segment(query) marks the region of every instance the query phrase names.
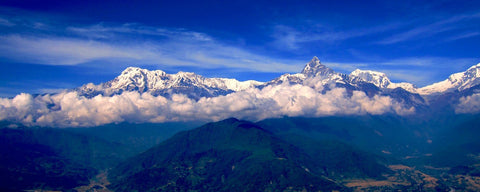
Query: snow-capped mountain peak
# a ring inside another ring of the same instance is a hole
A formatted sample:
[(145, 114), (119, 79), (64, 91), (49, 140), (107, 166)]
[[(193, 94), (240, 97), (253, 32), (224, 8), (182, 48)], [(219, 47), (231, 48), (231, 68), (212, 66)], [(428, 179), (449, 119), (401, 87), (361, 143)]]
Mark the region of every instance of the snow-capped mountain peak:
[(378, 87), (383, 89), (387, 88), (390, 89), (401, 88), (413, 93), (416, 93), (416, 88), (413, 84), (404, 82), (398, 83), (392, 83), (391, 81), (385, 73), (374, 71), (368, 70), (364, 70), (356, 69), (356, 70), (350, 73), (349, 77), (353, 82), (360, 81), (371, 83)]
[(351, 79), (355, 79), (358, 78), (366, 82), (371, 83), (375, 85), (380, 88), (387, 88), (390, 83), (391, 85), (391, 82), (385, 73), (375, 71), (367, 70), (363, 70), (357, 69), (352, 72), (351, 72), (349, 76)]
[(301, 72), (303, 74), (308, 77), (323, 76), (329, 75), (334, 73), (335, 72), (331, 69), (322, 64), (319, 59), (315, 56), (314, 56), (310, 62), (306, 64), (306, 65), (304, 68)]
[(464, 73), (465, 79), (466, 79), (470, 80), (475, 79), (480, 77), (480, 63), (477, 64), (471, 67), (466, 71)]
[(464, 72), (457, 73), (450, 75), (448, 79), (422, 88), (416, 88), (412, 83), (393, 83), (385, 73), (375, 71), (358, 69), (350, 73), (349, 75), (335, 72), (331, 69), (321, 63), (317, 57), (313, 57), (311, 61), (306, 64), (301, 73), (293, 74), (286, 74), (266, 83), (255, 81), (239, 81), (235, 79), (219, 78), (207, 78), (197, 74), (189, 72), (179, 72), (175, 74), (169, 74), (161, 70), (149, 70), (136, 67), (128, 67), (118, 76), (112, 80), (98, 85), (88, 84), (76, 89), (81, 95), (92, 97), (100, 94), (109, 96), (125, 92), (134, 91), (142, 93), (146, 92), (155, 95), (170, 96), (173, 94), (184, 94), (192, 98), (198, 99), (202, 97), (212, 97), (223, 95), (256, 87), (257, 88), (285, 83), (294, 84), (302, 84), (307, 86), (324, 87), (335, 86), (346, 87), (350, 89), (363, 90), (372, 87), (364, 83), (370, 83), (381, 89), (380, 91), (389, 91), (397, 88), (401, 88), (411, 93), (417, 93), (424, 95), (438, 94), (457, 90), (461, 91), (480, 84), (480, 63), (471, 67)]
[(220, 95), (225, 95), (232, 92), (239, 91), (254, 87), (264, 83), (251, 80), (242, 82), (234, 79), (222, 78), (207, 78), (197, 74), (189, 72), (179, 72), (175, 74), (168, 74), (161, 70), (154, 70), (152, 71), (136, 67), (129, 67), (114, 79), (105, 83), (98, 85), (88, 84), (76, 89), (80, 94), (85, 96), (92, 97), (99, 94), (106, 95), (111, 95), (120, 94), (126, 91), (137, 91), (141, 93), (148, 92), (154, 95), (168, 96), (172, 94), (185, 94), (190, 97), (198, 99), (201, 97), (212, 97)]
[(465, 71), (453, 74), (449, 76), (446, 80), (423, 87), (419, 89), (419, 93), (425, 95), (436, 94), (446, 92), (456, 91), (461, 91), (472, 87), (480, 84), (480, 62), (479, 64), (474, 65)]
[(339, 83), (341, 84), (345, 84), (345, 75), (343, 74), (334, 72), (333, 70), (322, 64), (318, 58), (314, 56), (311, 61), (306, 64), (301, 73), (291, 74), (285, 74), (271, 81), (266, 83), (266, 85), (273, 85), (285, 83), (294, 84), (306, 84), (304, 83), (311, 84), (312, 82), (316, 82), (313, 84), (321, 84), (323, 85)]
[(129, 67), (123, 71), (122, 71), (121, 75), (117, 76), (114, 80), (107, 82), (109, 88), (114, 89), (137, 90), (143, 92), (147, 91), (147, 89), (152, 88), (156, 86), (156, 82), (158, 82), (158, 79), (166, 78), (167, 74), (161, 70), (149, 71), (149, 70), (136, 67)]

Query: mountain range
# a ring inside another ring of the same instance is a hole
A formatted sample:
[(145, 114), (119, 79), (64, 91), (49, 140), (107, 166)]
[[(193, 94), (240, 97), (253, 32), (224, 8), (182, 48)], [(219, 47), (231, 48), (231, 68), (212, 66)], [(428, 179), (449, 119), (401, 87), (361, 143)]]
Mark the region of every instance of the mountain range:
[(192, 98), (198, 99), (202, 97), (213, 97), (247, 89), (250, 88), (261, 85), (261, 82), (251, 80), (241, 82), (234, 79), (220, 78), (208, 78), (189, 72), (179, 72), (176, 74), (168, 74), (160, 70), (151, 71), (144, 69), (133, 67), (129, 67), (122, 72), (119, 76), (112, 80), (99, 85), (87, 84), (75, 90), (87, 97), (92, 97), (100, 94), (108, 96), (130, 91), (137, 91), (141, 93), (149, 93), (155, 96), (161, 95), (169, 97), (173, 94), (185, 94)]
[(436, 117), (406, 117), (383, 115), (364, 115), (360, 116), (338, 116), (311, 118), (303, 117), (288, 117), (268, 119), (256, 123), (232, 118), (205, 124), (196, 128), (187, 124), (115, 124), (99, 127), (70, 129), (28, 128), (0, 128), (1, 166), (0, 189), (8, 191), (38, 190), (91, 191), (276, 191), (450, 191), (477, 191), (480, 177), (478, 130), (478, 115), (458, 115), (450, 118)]
[(285, 83), (291, 85), (298, 84), (311, 87), (317, 90), (324, 92), (334, 87), (339, 87), (344, 88), (348, 91), (360, 91), (364, 92), (369, 96), (379, 95), (388, 96), (399, 102), (406, 104), (407, 106), (424, 107), (430, 105), (435, 105), (437, 100), (446, 94), (470, 92), (461, 96), (467, 96), (477, 92), (471, 90), (476, 90), (480, 82), (480, 64), (475, 65), (463, 72), (456, 73), (449, 76), (446, 80), (423, 87), (419, 88), (408, 82), (394, 83), (389, 79), (385, 73), (368, 70), (355, 70), (349, 74), (338, 73), (322, 64), (318, 58), (314, 57), (311, 61), (306, 64), (304, 68), (300, 73), (292, 74), (286, 74), (267, 82), (260, 82), (251, 80), (247, 81), (239, 81), (234, 79), (222, 78), (209, 78), (189, 72), (179, 72), (176, 74), (168, 74), (160, 70), (151, 71), (144, 69), (133, 67), (129, 67), (113, 80), (97, 85), (90, 83), (75, 89), (79, 94), (90, 98), (97, 95), (110, 96), (132, 91), (143, 93), (149, 93), (155, 96), (163, 96), (168, 98), (175, 94), (183, 94), (193, 99), (197, 100), (203, 97), (215, 97), (254, 88), (261, 89), (268, 86), (280, 85)]
[[(204, 191), (225, 191), (236, 188), (249, 191), (256, 191), (286, 189), (290, 187), (296, 190), (304, 188), (312, 190), (323, 185), (329, 186), (333, 189), (338, 188), (336, 184), (320, 177), (308, 174), (300, 165), (295, 165), (299, 159), (298, 149), (284, 142), (280, 141), (267, 131), (249, 122), (242, 122), (235, 119), (228, 119), (221, 122), (208, 124), (194, 130), (180, 133), (159, 145), (120, 165), (111, 171), (111, 178), (117, 191), (153, 191), (157, 190), (172, 191), (183, 191), (189, 189)], [(293, 177), (299, 177), (306, 180), (298, 182), (286, 182)], [(255, 175), (260, 178), (254, 180)], [(269, 188), (275, 186), (280, 188)], [(302, 182), (306, 183), (298, 186)]]
[(93, 96), (100, 94), (109, 96), (128, 91), (137, 91), (141, 93), (148, 92), (154, 95), (167, 95), (176, 93), (191, 94), (189, 89), (202, 90), (200, 94), (188, 96), (195, 97), (213, 97), (247, 89), (255, 87), (261, 87), (286, 82), (292, 84), (300, 84), (309, 79), (314, 79), (320, 82), (324, 86), (330, 84), (342, 84), (359, 88), (361, 84), (368, 83), (372, 84), (381, 89), (393, 89), (400, 88), (412, 93), (417, 93), (421, 95), (425, 95), (440, 94), (450, 92), (466, 90), (480, 84), (480, 63), (471, 67), (465, 71), (450, 75), (446, 80), (419, 88), (408, 82), (394, 83), (389, 79), (385, 73), (374, 71), (357, 69), (349, 74), (338, 73), (322, 64), (318, 58), (314, 57), (311, 61), (307, 63), (300, 73), (294, 74), (285, 74), (268, 82), (260, 82), (252, 80), (244, 81), (239, 81), (234, 79), (222, 78), (208, 78), (189, 72), (179, 72), (176, 74), (168, 74), (164, 71), (158, 70), (151, 71), (135, 67), (129, 67), (122, 72), (119, 76), (112, 80), (102, 84), (96, 85), (90, 83), (76, 89), (83, 95), (88, 96)]
[[(480, 191), (480, 186), (480, 120), (480, 116), (475, 104), (480, 88), (479, 72), (480, 64), (470, 67), (467, 71), (453, 74), (447, 80), (420, 88), (408, 83), (393, 83), (384, 73), (358, 69), (349, 74), (338, 73), (324, 65), (315, 56), (299, 74), (286, 74), (267, 82), (245, 81), (223, 78), (207, 78), (193, 73), (179, 72), (175, 74), (130, 67), (113, 80), (98, 85), (90, 84), (62, 93), (35, 96), (23, 94), (14, 98), (1, 100), (0, 131), (0, 191), (44, 190), (81, 191)], [(388, 107), (412, 109), (405, 113), (392, 113)]]

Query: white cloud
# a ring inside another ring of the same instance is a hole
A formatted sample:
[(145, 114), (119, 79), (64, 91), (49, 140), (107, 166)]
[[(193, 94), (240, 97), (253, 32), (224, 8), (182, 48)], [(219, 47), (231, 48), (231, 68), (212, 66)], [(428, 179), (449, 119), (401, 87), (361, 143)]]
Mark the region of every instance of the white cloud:
[(456, 36), (451, 37), (445, 40), (448, 41), (455, 41), (457, 40), (469, 38), (479, 36), (480, 34), (480, 32), (470, 32), (468, 33), (460, 34)]
[(362, 92), (354, 91), (351, 97), (347, 96), (347, 91), (343, 88), (334, 88), (324, 94), (319, 93), (321, 87), (314, 89), (307, 86), (282, 84), (277, 86), (269, 86), (261, 89), (254, 88), (224, 96), (209, 98), (201, 98), (198, 102), (183, 95), (174, 95), (169, 99), (159, 96), (155, 97), (147, 93), (141, 94), (137, 92), (127, 92), (110, 97), (98, 96), (91, 98), (80, 96), (75, 92), (64, 92), (53, 95), (47, 95), (34, 97), (28, 94), (20, 94), (12, 99), (0, 98), (0, 120), (11, 121), (31, 126), (75, 127), (94, 126), (125, 121), (130, 122), (159, 122), (200, 120), (205, 121), (215, 121), (231, 117), (255, 121), (267, 118), (287, 116), (303, 116), (316, 117), (343, 114), (350, 115), (394, 113), (403, 115), (413, 113), (415, 108), (407, 108), (386, 96), (375, 96), (370, 98)]
[(302, 43), (310, 43), (314, 42), (323, 43), (336, 43), (355, 38), (377, 35), (374, 39), (383, 38), (379, 40), (374, 40), (373, 44), (380, 44), (385, 45), (429, 37), (441, 33), (454, 31), (452, 36), (446, 40), (449, 41), (477, 36), (478, 32), (459, 34), (454, 30), (463, 29), (467, 29), (471, 31), (475, 31), (474, 25), (470, 22), (480, 19), (480, 13), (471, 13), (451, 16), (438, 20), (438, 17), (430, 18), (420, 18), (416, 20), (406, 21), (391, 21), (386, 24), (374, 25), (367, 28), (361, 28), (345, 29), (345, 25), (340, 27), (319, 25), (308, 21), (302, 24), (296, 26), (278, 25), (274, 25), (272, 36), (275, 40), (274, 44), (284, 49), (291, 50), (297, 50), (302, 48)]
[(4, 36), (0, 36), (0, 51), (2, 52), (1, 56), (18, 61), (54, 65), (73, 65), (99, 59), (108, 58), (115, 58), (138, 59), (142, 56), (141, 52), (130, 47), (117, 47), (96, 41), (86, 41), (69, 38), (48, 38), (28, 37), (17, 35), (8, 35)]
[(183, 29), (171, 28), (158, 28), (132, 23), (127, 23), (122, 25), (116, 26), (107, 26), (101, 23), (95, 25), (84, 27), (67, 27), (66, 30), (74, 33), (78, 35), (83, 36), (94, 38), (114, 38), (120, 35), (132, 34), (137, 35), (149, 35), (166, 37), (170, 39), (175, 39), (181, 41), (211, 41), (214, 39), (206, 34), (187, 30)]
[(455, 107), (455, 112), (460, 114), (471, 113), (475, 113), (480, 112), (480, 94), (477, 93), (470, 96), (460, 98), (459, 100), (459, 104)]
[(260, 55), (238, 47), (221, 43), (206, 34), (182, 29), (174, 29), (158, 28), (133, 24), (126, 24), (118, 26), (106, 26), (99, 24), (94, 26), (84, 27), (68, 27), (63, 31), (57, 31), (45, 34), (39, 33), (34, 35), (30, 34), (6, 34), (0, 35), (0, 57), (19, 62), (55, 65), (74, 65), (96, 61), (108, 61), (125, 65), (139, 64), (146, 65), (177, 66), (188, 66), (204, 68), (220, 68), (224, 67), (238, 69), (246, 71), (277, 72), (295, 72), (299, 70), (304, 61), (285, 59), (278, 59)]
[(316, 42), (331, 43), (343, 41), (348, 39), (367, 36), (384, 32), (392, 30), (408, 24), (404, 22), (402, 23), (392, 23), (384, 25), (375, 26), (368, 28), (363, 28), (351, 30), (339, 30), (332, 28), (328, 28), (321, 25), (317, 25), (309, 23), (305, 24), (306, 29), (302, 30), (298, 30), (294, 27), (283, 25), (275, 25), (272, 30), (274, 31), (272, 35), (275, 39), (274, 44), (281, 48), (289, 50), (296, 50), (302, 48), (301, 43), (309, 43)]
[[(28, 16), (20, 17), (15, 20), (8, 16), (4, 20), (22, 27), (16, 33), (0, 33), (0, 58), (25, 63), (32, 63), (54, 65), (75, 65), (92, 62), (99, 63), (113, 63), (118, 67), (134, 66), (157, 65), (161, 68), (176, 67), (194, 67), (212, 69), (228, 68), (237, 71), (246, 71), (284, 73), (297, 73), (303, 66), (306, 60), (286, 59), (276, 58), (254, 52), (237, 45), (220, 42), (207, 34), (184, 29), (155, 27), (132, 23), (128, 23), (120, 25), (109, 25), (101, 23), (88, 26), (68, 26), (52, 23), (54, 19), (43, 19), (39, 22)], [(440, 77), (438, 73), (439, 69), (446, 71), (460, 71), (452, 68), (458, 68), (478, 62), (473, 59), (456, 59), (425, 57), (421, 58), (376, 59), (367, 64), (368, 59), (360, 59), (364, 62), (341, 62), (329, 61), (326, 65), (340, 72), (349, 73), (357, 68), (366, 69), (390, 69), (387, 74), (401, 81), (406, 81), (423, 86), (445, 78), (448, 74)], [(292, 27), (276, 24), (275, 37), (279, 46), (289, 49), (296, 49), (301, 47), (301, 43), (319, 41), (336, 41), (391, 31), (408, 24), (402, 23), (393, 23), (374, 27), (345, 31), (337, 31), (318, 25), (308, 25), (308, 30), (300, 30)], [(403, 72), (409, 70), (395, 69), (399, 66), (412, 66), (409, 74), (427, 74), (405, 76)], [(476, 17), (474, 14), (461, 17), (454, 17), (450, 20), (464, 20)], [(424, 66), (435, 67), (435, 70), (425, 70)], [(448, 65), (449, 69), (441, 68)], [(478, 35), (473, 33), (466, 36)]]
[(3, 18), (0, 17), (0, 25), (2, 26), (4, 26), (11, 27), (16, 25), (7, 19)]
[(422, 25), (404, 32), (396, 34), (387, 38), (376, 43), (380, 44), (392, 44), (415, 39), (427, 37), (440, 33), (457, 29), (463, 26), (458, 24), (469, 20), (476, 19), (480, 18), (480, 13), (473, 13), (475, 14), (470, 14), (458, 15), (452, 16), (443, 20), (437, 21), (433, 23), (426, 25)]

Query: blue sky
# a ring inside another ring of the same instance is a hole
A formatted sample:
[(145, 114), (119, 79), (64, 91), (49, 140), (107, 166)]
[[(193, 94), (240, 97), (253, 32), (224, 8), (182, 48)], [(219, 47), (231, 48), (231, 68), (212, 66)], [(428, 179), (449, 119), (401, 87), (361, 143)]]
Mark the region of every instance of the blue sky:
[(421, 87), (447, 78), (449, 74), (465, 70), (469, 67), (480, 62), (478, 45), (480, 41), (480, 1), (264, 1), (113, 1), (1, 0), (0, 5), (0, 97), (10, 97), (22, 92), (31, 93), (54, 92), (60, 89), (74, 88), (90, 82), (99, 83), (112, 79), (128, 66), (136, 66), (176, 73), (181, 70), (193, 72), (210, 77), (227, 77), (242, 80), (252, 79), (266, 81), (285, 73), (297, 73), (314, 56), (318, 56), (323, 63), (338, 72), (349, 73), (357, 68), (385, 72), (394, 82), (407, 81)]

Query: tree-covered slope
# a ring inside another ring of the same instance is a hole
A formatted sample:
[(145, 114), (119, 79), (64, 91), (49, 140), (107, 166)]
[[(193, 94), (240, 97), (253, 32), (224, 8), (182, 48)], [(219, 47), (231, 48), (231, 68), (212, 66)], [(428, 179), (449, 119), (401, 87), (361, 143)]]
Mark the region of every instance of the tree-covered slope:
[[(344, 157), (359, 160), (368, 157), (345, 144), (328, 145), (315, 147), (310, 145), (323, 145), (323, 143), (304, 141), (311, 143), (290, 142), (253, 123), (234, 119), (228, 119), (223, 121), (208, 124), (193, 130), (181, 132), (151, 149), (121, 164), (109, 172), (109, 178), (112, 183), (111, 188), (117, 191), (170, 191), (174, 190), (185, 191), (189, 190), (210, 191), (279, 191), (286, 190), (297, 191), (306, 190), (310, 191), (327, 190), (349, 190), (333, 180), (336, 176), (332, 175), (334, 171), (339, 175), (354, 177), (351, 173), (357, 171), (361, 172), (356, 176), (367, 177), (380, 177), (382, 172), (389, 172), (385, 167), (375, 162), (375, 158), (367, 159), (372, 161), (369, 169), (356, 168), (335, 168), (342, 163)], [(328, 161), (321, 161), (327, 159), (337, 148), (339, 158)], [(352, 164), (346, 166), (358, 166)]]

